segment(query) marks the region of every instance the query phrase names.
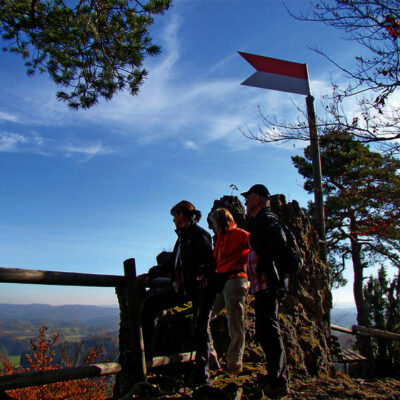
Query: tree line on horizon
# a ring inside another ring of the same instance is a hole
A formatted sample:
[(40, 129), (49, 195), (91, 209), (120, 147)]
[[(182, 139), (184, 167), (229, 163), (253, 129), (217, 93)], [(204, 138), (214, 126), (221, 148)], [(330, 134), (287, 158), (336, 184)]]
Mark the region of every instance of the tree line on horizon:
[[(118, 348), (118, 334), (117, 330), (108, 330), (104, 329), (100, 326), (88, 326), (84, 324), (75, 322), (67, 323), (65, 321), (61, 327), (56, 321), (47, 320), (46, 327), (52, 332), (56, 332), (59, 336), (58, 342), (53, 345), (54, 355), (54, 360), (59, 363), (67, 356), (70, 357), (81, 358), (80, 353), (81, 355), (88, 349), (98, 347), (102, 347), (102, 356), (108, 359), (115, 359)], [(2, 321), (0, 328), (0, 356), (4, 358), (15, 359), (18, 357), (19, 361), (18, 366), (26, 368), (29, 367), (26, 355), (32, 353), (30, 348), (29, 339), (35, 337), (39, 329), (43, 326), (43, 322), (34, 323), (30, 323), (24, 320), (14, 320), (9, 323)]]

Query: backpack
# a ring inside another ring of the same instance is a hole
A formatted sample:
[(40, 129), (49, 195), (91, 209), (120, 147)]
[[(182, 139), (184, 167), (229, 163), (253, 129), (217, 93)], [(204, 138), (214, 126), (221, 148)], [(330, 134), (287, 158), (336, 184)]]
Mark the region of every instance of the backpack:
[(286, 243), (285, 247), (282, 251), (277, 261), (278, 270), (288, 274), (295, 274), (301, 270), (303, 266), (304, 262), (304, 258), (303, 253), (300, 249), (298, 245), (295, 237), (291, 230), (279, 219), (280, 225), (281, 225), (286, 237)]
[(277, 221), (282, 228), (286, 237), (286, 244), (280, 252), (276, 259), (276, 266), (280, 275), (291, 275), (295, 274), (301, 270), (303, 266), (304, 262), (304, 256), (298, 245), (295, 237), (291, 230), (287, 226), (278, 215), (273, 212), (268, 212), (269, 217), (270, 217)]

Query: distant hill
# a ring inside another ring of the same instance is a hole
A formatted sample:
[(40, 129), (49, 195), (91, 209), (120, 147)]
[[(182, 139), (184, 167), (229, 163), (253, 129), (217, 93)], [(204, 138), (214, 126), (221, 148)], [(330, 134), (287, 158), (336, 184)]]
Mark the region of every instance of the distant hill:
[[(331, 324), (340, 326), (346, 328), (350, 328), (354, 325), (357, 325), (356, 315), (357, 316), (355, 307), (342, 308), (336, 307), (331, 310)], [(336, 331), (332, 331), (332, 335), (336, 336), (338, 338), (340, 345), (342, 349), (354, 349), (354, 345), (356, 338), (354, 335), (347, 334), (340, 332)]]
[(357, 321), (356, 319), (357, 313), (355, 307), (350, 307), (352, 308), (333, 308), (331, 311), (331, 322), (332, 324), (341, 326), (347, 328), (351, 328), (352, 325), (357, 325)]
[[(18, 319), (28, 321), (48, 320), (57, 321), (76, 321), (91, 326), (113, 323), (119, 324), (119, 310), (117, 306), (113, 307), (86, 305), (71, 305), (53, 306), (45, 304), (29, 304), (25, 305), (7, 304), (0, 304), (0, 320), (16, 320)], [(331, 323), (345, 327), (350, 327), (356, 323), (356, 311), (354, 307), (346, 308), (335, 307), (331, 311)]]
[(91, 326), (95, 325), (114, 324), (119, 324), (119, 309), (116, 307), (110, 307), (87, 305), (70, 305), (54, 306), (43, 304), (29, 304), (25, 305), (9, 304), (0, 304), (0, 321), (15, 320), (36, 321), (40, 320), (63, 321), (76, 321)]

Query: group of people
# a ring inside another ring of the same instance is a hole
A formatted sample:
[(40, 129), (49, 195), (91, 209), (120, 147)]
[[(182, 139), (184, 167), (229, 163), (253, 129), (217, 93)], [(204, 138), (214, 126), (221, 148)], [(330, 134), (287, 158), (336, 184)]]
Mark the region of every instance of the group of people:
[(192, 323), (194, 344), (196, 355), (191, 383), (196, 385), (209, 384), (209, 362), (213, 362), (219, 367), (217, 354), (212, 344), (209, 326), (212, 317), (226, 307), (230, 342), (226, 357), (226, 372), (234, 375), (242, 372), (242, 362), (245, 342), (244, 311), (246, 297), (249, 291), (255, 298), (255, 321), (256, 337), (265, 353), (267, 374), (259, 378), (266, 396), (285, 396), (290, 388), (286, 355), (281, 335), (278, 315), (279, 305), (287, 290), (289, 278), (278, 271), (277, 261), (286, 244), (286, 238), (278, 219), (272, 217), (269, 206), (270, 194), (265, 185), (257, 184), (244, 193), (246, 211), (251, 220), (248, 231), (238, 228), (231, 213), (225, 208), (216, 209), (210, 216), (215, 237), (213, 247), (211, 235), (197, 224), (202, 214), (189, 201), (181, 201), (170, 210), (178, 237), (171, 256), (162, 263), (150, 269), (147, 275), (147, 279), (168, 275), (171, 281), (168, 287), (151, 294), (145, 298), (142, 311), (142, 325), (146, 360), (151, 361), (153, 356), (155, 320), (161, 311), (191, 301), (193, 309)]

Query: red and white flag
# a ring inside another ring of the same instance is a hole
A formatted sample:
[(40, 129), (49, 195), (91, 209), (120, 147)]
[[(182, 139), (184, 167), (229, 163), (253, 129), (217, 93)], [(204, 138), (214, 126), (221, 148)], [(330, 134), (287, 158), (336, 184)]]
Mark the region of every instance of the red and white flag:
[(281, 91), (299, 94), (311, 95), (311, 92), (308, 78), (307, 65), (283, 60), (246, 53), (238, 52), (241, 56), (253, 66), (257, 71), (241, 84), (244, 85)]

